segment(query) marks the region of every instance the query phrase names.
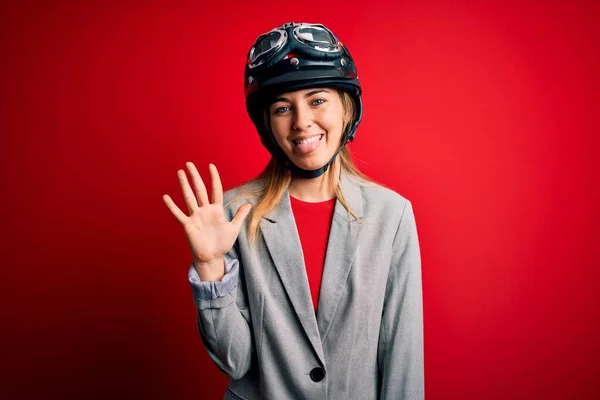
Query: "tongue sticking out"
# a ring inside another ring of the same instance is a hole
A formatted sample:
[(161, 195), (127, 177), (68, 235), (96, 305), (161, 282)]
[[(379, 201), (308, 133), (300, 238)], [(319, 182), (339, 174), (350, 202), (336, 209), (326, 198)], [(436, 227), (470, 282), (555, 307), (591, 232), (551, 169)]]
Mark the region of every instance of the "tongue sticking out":
[(318, 139), (306, 144), (295, 144), (294, 148), (296, 152), (302, 155), (304, 155), (308, 154), (312, 152), (319, 147), (321, 142), (322, 137), (321, 135)]

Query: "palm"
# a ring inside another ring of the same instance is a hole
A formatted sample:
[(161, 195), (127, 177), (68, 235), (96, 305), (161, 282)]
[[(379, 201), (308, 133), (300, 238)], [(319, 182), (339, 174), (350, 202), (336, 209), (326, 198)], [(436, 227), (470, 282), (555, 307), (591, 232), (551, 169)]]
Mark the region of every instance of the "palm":
[(206, 262), (221, 257), (231, 249), (237, 237), (238, 233), (226, 218), (221, 204), (209, 204), (200, 208), (190, 216), (188, 222), (183, 226), (188, 239), (194, 259)]

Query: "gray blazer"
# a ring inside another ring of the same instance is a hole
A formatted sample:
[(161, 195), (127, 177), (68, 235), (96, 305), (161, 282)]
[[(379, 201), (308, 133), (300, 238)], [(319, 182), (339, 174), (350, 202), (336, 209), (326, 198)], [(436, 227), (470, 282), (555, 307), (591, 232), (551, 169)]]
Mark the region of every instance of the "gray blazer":
[[(199, 333), (209, 355), (219, 368), (231, 378), (224, 399), (422, 399), (424, 395), (423, 324), (420, 250), (412, 206), (409, 200), (389, 189), (362, 181), (343, 172), (341, 176), (342, 191), (351, 208), (364, 222), (357, 221), (336, 201), (324, 267), (317, 316), (312, 303), (301, 246), (287, 191), (275, 209), (263, 218), (260, 227), (262, 233), (254, 249), (249, 246), (245, 223), (233, 248), (226, 256), (226, 274), (222, 282), (201, 282), (192, 264), (188, 273), (196, 307)], [(243, 199), (225, 208), (226, 215), (231, 219), (241, 204), (254, 201)], [(225, 193), (225, 201), (232, 199), (243, 187), (237, 187)]]

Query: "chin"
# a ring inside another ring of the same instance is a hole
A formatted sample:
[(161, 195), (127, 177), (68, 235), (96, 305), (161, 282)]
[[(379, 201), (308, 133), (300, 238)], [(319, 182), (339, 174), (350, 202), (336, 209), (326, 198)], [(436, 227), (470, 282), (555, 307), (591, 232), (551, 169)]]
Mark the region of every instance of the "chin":
[(297, 166), (303, 169), (308, 170), (314, 170), (318, 169), (322, 167), (326, 164), (329, 159), (324, 160), (321, 156), (319, 159), (311, 160), (301, 159), (299, 160), (296, 158), (291, 159), (294, 163)]

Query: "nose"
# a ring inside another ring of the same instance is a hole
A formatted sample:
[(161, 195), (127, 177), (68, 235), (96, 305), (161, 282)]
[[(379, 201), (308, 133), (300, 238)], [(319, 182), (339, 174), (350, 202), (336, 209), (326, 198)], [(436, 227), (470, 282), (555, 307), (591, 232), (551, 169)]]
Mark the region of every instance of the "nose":
[(292, 129), (299, 131), (303, 131), (311, 127), (313, 123), (313, 114), (311, 108), (306, 104), (302, 102), (302, 103), (296, 105), (294, 108)]

